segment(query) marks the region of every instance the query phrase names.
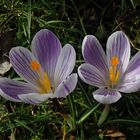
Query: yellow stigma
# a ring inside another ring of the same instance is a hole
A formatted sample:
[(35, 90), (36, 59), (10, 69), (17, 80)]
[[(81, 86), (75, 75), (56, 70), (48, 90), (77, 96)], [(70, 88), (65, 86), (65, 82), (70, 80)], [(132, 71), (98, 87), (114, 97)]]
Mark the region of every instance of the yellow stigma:
[(39, 63), (35, 60), (32, 60), (31, 62), (31, 66), (32, 70), (38, 73), (39, 77), (39, 79), (37, 80), (39, 92), (43, 94), (43, 93), (47, 93), (51, 92), (51, 84), (49, 79), (47, 73), (43, 71), (42, 73), (41, 68), (41, 67)]
[(119, 60), (117, 56), (113, 56), (111, 60), (111, 65), (109, 69), (109, 75), (112, 88), (114, 85), (114, 83), (115, 85), (118, 80), (120, 75), (120, 71), (118, 70), (117, 69), (117, 65), (119, 64)]

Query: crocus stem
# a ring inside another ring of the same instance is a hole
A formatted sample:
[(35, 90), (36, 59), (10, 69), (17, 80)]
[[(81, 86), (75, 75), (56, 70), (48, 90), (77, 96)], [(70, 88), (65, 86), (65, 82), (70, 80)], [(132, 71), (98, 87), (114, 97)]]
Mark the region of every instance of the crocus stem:
[(106, 119), (109, 113), (110, 107), (110, 105), (108, 104), (106, 104), (102, 113), (97, 123), (97, 126), (101, 126), (102, 124)]

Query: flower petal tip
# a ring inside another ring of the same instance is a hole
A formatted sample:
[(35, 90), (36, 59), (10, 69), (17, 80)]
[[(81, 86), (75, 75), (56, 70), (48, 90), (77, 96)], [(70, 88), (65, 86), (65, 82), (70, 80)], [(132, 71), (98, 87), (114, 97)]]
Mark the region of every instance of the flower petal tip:
[(60, 84), (56, 89), (55, 93), (55, 97), (58, 98), (64, 97), (68, 96), (71, 92), (73, 92), (76, 87), (78, 79), (78, 77), (76, 73), (74, 73), (69, 76), (62, 82)]
[(0, 89), (0, 95), (7, 100), (15, 102), (21, 102), (21, 100), (14, 98), (13, 97), (8, 95), (1, 90), (3, 89)]
[(118, 91), (105, 89), (101, 88), (99, 89), (94, 92), (93, 91), (93, 95), (94, 99), (100, 103), (105, 104), (111, 104), (116, 102), (122, 97), (120, 93)]

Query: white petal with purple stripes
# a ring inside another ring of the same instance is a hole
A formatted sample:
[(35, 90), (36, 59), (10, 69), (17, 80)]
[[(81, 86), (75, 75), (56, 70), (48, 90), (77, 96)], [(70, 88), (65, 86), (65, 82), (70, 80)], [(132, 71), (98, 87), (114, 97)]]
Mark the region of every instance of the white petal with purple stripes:
[(75, 65), (76, 58), (76, 54), (74, 49), (70, 44), (66, 44), (63, 48), (58, 59), (54, 75), (55, 83), (57, 85), (58, 85), (64, 80), (65, 80), (66, 77), (72, 72)]
[(131, 60), (124, 75), (123, 74), (123, 79), (122, 83), (121, 83), (119, 88), (120, 88), (119, 90), (125, 93), (127, 93), (134, 92), (140, 89), (140, 50)]
[(108, 71), (107, 62), (104, 50), (103, 49), (96, 37), (92, 35), (89, 35), (85, 36), (85, 37), (82, 44), (82, 52), (84, 59), (86, 63), (89, 63), (98, 69), (99, 69), (105, 76)]
[(31, 104), (39, 104), (43, 102), (49, 98), (52, 98), (53, 96), (53, 94), (51, 93), (44, 94), (34, 93), (30, 93), (28, 94), (22, 94), (18, 95), (19, 99), (23, 102)]
[(47, 72), (48, 76), (51, 81), (52, 85), (54, 81), (54, 75), (55, 69), (58, 59), (59, 56), (62, 48), (61, 44), (59, 40), (54, 33), (46, 29), (43, 29), (36, 33), (36, 34), (33, 39), (32, 44), (32, 49), (33, 53), (36, 57), (40, 63), (43, 69)]
[(108, 39), (107, 42), (107, 59), (109, 67), (110, 67), (111, 63), (112, 57), (117, 57), (119, 60), (118, 68), (119, 68), (121, 73), (124, 73), (128, 65), (130, 57), (130, 44), (128, 39), (126, 35), (121, 31), (117, 31), (112, 34), (111, 35)]
[(21, 47), (14, 47), (16, 48), (12, 48), (9, 55), (11, 64), (12, 64), (12, 66), (17, 73), (18, 74), (26, 81), (27, 81), (35, 85), (37, 85), (36, 81), (38, 81), (39, 77), (40, 77), (38, 73), (37, 72), (32, 70), (31, 63), (33, 60), (37, 61), (35, 57), (33, 55), (28, 49)]
[(94, 92), (93, 91), (93, 95), (94, 99), (100, 103), (105, 104), (111, 104), (117, 102), (121, 97), (121, 95), (118, 91), (109, 89), (101, 88), (99, 89)]
[(77, 80), (77, 74), (71, 74), (71, 75), (67, 77), (64, 81), (63, 80), (57, 88), (56, 87), (55, 93), (55, 97), (59, 98), (62, 97), (66, 97), (68, 95), (75, 89), (77, 82), (78, 78)]
[(81, 79), (86, 83), (94, 86), (101, 87), (105, 87), (106, 85), (106, 79), (103, 74), (98, 70), (100, 69), (98, 69), (92, 65), (87, 63), (85, 63), (81, 65), (80, 66), (78, 69), (78, 73)]
[(11, 101), (20, 102), (20, 98), (19, 100), (18, 95), (23, 94), (25, 94), (37, 92), (36, 86), (35, 88), (33, 85), (26, 83), (14, 80), (13, 80), (6, 78), (1, 78), (0, 81), (0, 95), (6, 99)]

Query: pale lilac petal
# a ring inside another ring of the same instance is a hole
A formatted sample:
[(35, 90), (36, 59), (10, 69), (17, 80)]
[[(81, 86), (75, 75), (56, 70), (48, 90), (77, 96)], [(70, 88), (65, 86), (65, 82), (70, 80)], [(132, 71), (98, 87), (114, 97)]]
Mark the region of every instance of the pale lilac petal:
[(55, 93), (55, 97), (59, 98), (64, 97), (65, 97), (74, 90), (77, 84), (77, 74), (72, 74), (64, 80), (56, 89)]
[(140, 89), (140, 50), (131, 60), (123, 77), (122, 82), (120, 85), (119, 89), (121, 92), (128, 93), (135, 92)]
[(55, 71), (54, 76), (56, 86), (57, 85), (58, 85), (73, 71), (75, 64), (76, 58), (76, 54), (74, 49), (70, 44), (66, 44), (63, 48), (58, 59), (58, 60)]
[(86, 63), (85, 63), (81, 65), (80, 65), (78, 69), (78, 73), (80, 77), (84, 82), (93, 86), (101, 87), (105, 87), (106, 85), (106, 80), (104, 76), (97, 68), (90, 64)]
[(13, 80), (6, 78), (1, 78), (0, 81), (0, 95), (6, 99), (11, 101), (20, 102), (20, 98), (19, 100), (18, 95), (23, 94), (25, 94), (33, 92), (37, 92), (37, 89), (33, 86), (30, 84), (18, 81)]
[(121, 73), (123, 73), (126, 69), (128, 65), (130, 57), (130, 44), (128, 39), (126, 35), (121, 31), (117, 31), (111, 35), (108, 39), (107, 44), (107, 57), (109, 68), (111, 64), (111, 60), (113, 56), (118, 57), (119, 61), (119, 63), (118, 68), (119, 68)]
[(11, 96), (10, 96), (4, 92), (0, 89), (0, 95), (7, 100), (15, 102), (21, 102), (21, 100), (14, 98)]
[(93, 95), (94, 99), (100, 103), (105, 104), (111, 104), (116, 102), (121, 98), (121, 94), (117, 91), (113, 90), (109, 89), (111, 90), (107, 89), (101, 88), (99, 89), (94, 92), (93, 91)]
[(31, 66), (31, 62), (32, 60), (36, 60), (37, 61), (35, 57), (33, 55), (28, 49), (21, 47), (14, 47), (16, 48), (12, 48), (9, 55), (10, 59), (10, 61), (14, 69), (17, 73), (18, 74), (26, 81), (27, 81), (35, 85), (38, 83), (36, 82), (39, 78), (40, 77), (38, 73), (37, 72), (32, 70)]
[(62, 49), (61, 44), (59, 40), (56, 36), (55, 34), (50, 31), (46, 29), (43, 29), (39, 31), (34, 37), (32, 43), (32, 50), (34, 54), (41, 64), (43, 68), (47, 73), (49, 77), (49, 79), (51, 80), (51, 84), (54, 80), (54, 73), (57, 61), (60, 54), (61, 50)]
[(82, 44), (82, 52), (85, 62), (89, 63), (98, 69), (105, 75), (107, 74), (108, 70), (107, 62), (104, 50), (103, 49), (96, 37), (92, 35), (89, 35), (85, 36), (85, 37)]
[(19, 99), (23, 102), (31, 104), (39, 104), (43, 102), (49, 98), (52, 98), (53, 96), (53, 94), (51, 93), (44, 94), (34, 93), (30, 93), (28, 94), (22, 94), (18, 95)]
[(137, 78), (136, 80), (134, 79), (136, 78), (138, 77), (133, 77), (135, 78), (129, 77), (132, 79), (131, 80), (130, 82), (127, 77), (127, 80), (125, 80), (124, 79), (123, 84), (121, 84), (118, 88), (119, 91), (126, 93), (136, 92), (136, 91), (140, 90), (140, 77), (138, 81)]
[(127, 68), (126, 73), (133, 75), (137, 75), (140, 76), (140, 51), (137, 53), (136, 54), (131, 60), (129, 63), (128, 67)]

